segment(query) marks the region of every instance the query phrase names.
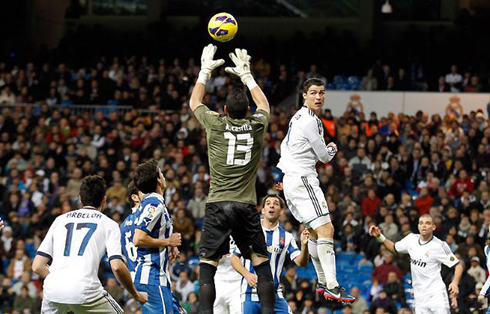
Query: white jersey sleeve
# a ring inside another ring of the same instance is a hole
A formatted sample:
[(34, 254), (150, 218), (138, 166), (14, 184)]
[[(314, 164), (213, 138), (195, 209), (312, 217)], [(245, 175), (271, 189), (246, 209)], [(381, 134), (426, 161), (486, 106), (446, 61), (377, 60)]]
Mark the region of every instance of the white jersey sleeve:
[(323, 126), (318, 124), (317, 120), (311, 119), (304, 127), (303, 131), (314, 152), (316, 156), (321, 162), (326, 163), (332, 160), (333, 156), (329, 154), (328, 150), (323, 137)]
[[(486, 280), (479, 294), (481, 296), (486, 296), (489, 294), (490, 286), (490, 275)], [(490, 270), (490, 261), (489, 257), (490, 251), (490, 246), (486, 245), (484, 249), (486, 257), (486, 265), (488, 270)]]
[(58, 217), (53, 223), (49, 229), (45, 237), (40, 245), (36, 254), (45, 257), (49, 259), (49, 265), (52, 262), (54, 253), (53, 254), (54, 244), (54, 231), (59, 223), (60, 219)]
[(290, 260), (292, 261), (301, 254), (301, 253), (294, 238), (291, 233), (286, 233), (286, 237), (289, 237), (290, 239), (288, 247), (288, 252)]
[(395, 248), (395, 250), (399, 253), (407, 253), (414, 236), (413, 234), (407, 234), (409, 235), (405, 236), (402, 240), (398, 241), (394, 244)]
[(121, 236), (120, 229), (117, 223), (111, 220), (108, 224), (106, 242), (106, 247), (107, 255), (110, 261), (114, 259), (121, 259), (122, 261)]
[(435, 253), (435, 258), (443, 264), (450, 268), (454, 266), (459, 263), (459, 261), (452, 252), (446, 242), (442, 241), (441, 240), (439, 251), (438, 249)]

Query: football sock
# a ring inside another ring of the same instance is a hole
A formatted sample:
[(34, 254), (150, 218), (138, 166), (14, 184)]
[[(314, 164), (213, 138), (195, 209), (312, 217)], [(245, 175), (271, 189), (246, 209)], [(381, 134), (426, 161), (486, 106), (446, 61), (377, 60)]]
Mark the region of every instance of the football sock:
[(318, 255), (317, 248), (317, 240), (315, 239), (309, 239), (308, 242), (308, 250), (312, 260), (316, 273), (317, 273), (318, 283), (322, 285), (326, 285), (326, 281), (324, 272)]
[(259, 265), (253, 267), (258, 277), (257, 286), (257, 291), (261, 305), (262, 310), (261, 314), (270, 314), (274, 313), (273, 308), (274, 310), (275, 301), (274, 286), (273, 279), (270, 267), (269, 260)]
[(335, 258), (334, 243), (333, 239), (329, 238), (319, 238), (317, 241), (317, 253), (320, 260), (322, 269), (323, 269), (326, 281), (326, 285), (329, 290), (339, 285), (336, 278), (336, 269)]
[(199, 292), (200, 294), (199, 313), (206, 314), (212, 314), (213, 310), (214, 302), (216, 297), (216, 293), (214, 281), (214, 277), (217, 269), (217, 267), (207, 263), (200, 263), (200, 280), (199, 278), (200, 285)]

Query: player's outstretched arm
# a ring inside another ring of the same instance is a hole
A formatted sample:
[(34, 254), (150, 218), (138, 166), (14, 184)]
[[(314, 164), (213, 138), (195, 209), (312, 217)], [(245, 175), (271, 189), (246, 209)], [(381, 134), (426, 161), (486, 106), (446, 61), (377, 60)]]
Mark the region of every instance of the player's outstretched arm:
[(190, 107), (192, 111), (193, 111), (202, 105), (202, 101), (204, 97), (205, 93), (205, 86), (207, 82), (211, 76), (212, 71), (226, 62), (223, 59), (213, 60), (215, 54), (217, 50), (217, 46), (210, 44), (203, 48), (203, 51), (201, 57), (201, 68), (196, 84), (193, 89), (190, 100)]
[(46, 276), (50, 273), (48, 265), (50, 261), (51, 260), (47, 257), (39, 255), (36, 255), (32, 264), (32, 271), (37, 274), (42, 278), (46, 278)]
[(235, 67), (226, 67), (225, 70), (227, 72), (239, 76), (243, 84), (247, 86), (252, 96), (254, 102), (257, 106), (257, 108), (265, 111), (270, 114), (270, 108), (269, 103), (265, 95), (261, 89), (257, 84), (255, 80), (252, 75), (250, 68), (250, 63), (251, 57), (245, 49), (240, 49), (236, 48), (234, 53), (228, 54), (235, 65)]
[(144, 231), (136, 227), (135, 232), (133, 239), (133, 243), (136, 247), (157, 248), (166, 246), (175, 247), (180, 246), (182, 242), (180, 233), (174, 233), (168, 238), (160, 239), (152, 237)]
[(125, 263), (120, 259), (112, 259), (110, 262), (111, 268), (116, 278), (123, 286), (136, 300), (142, 304), (146, 303), (147, 299), (148, 299), (147, 295), (137, 292), (133, 283), (131, 276), (127, 267)]
[(369, 234), (375, 238), (378, 242), (383, 244), (391, 253), (396, 254), (397, 252), (395, 248), (395, 246), (393, 242), (385, 237), (377, 226), (373, 225), (374, 226), (371, 226), (369, 230)]
[(242, 264), (240, 260), (240, 258), (233, 254), (231, 257), (231, 264), (234, 269), (247, 280), (248, 285), (252, 287), (252, 288), (256, 288), (257, 286), (257, 282), (258, 278), (256, 274), (253, 274), (248, 271)]
[(305, 229), (301, 234), (300, 238), (301, 240), (301, 246), (300, 255), (297, 256), (294, 260), (294, 262), (298, 265), (296, 266), (302, 267), (307, 266), (309, 260), (308, 241), (309, 237), (309, 233), (307, 229)]

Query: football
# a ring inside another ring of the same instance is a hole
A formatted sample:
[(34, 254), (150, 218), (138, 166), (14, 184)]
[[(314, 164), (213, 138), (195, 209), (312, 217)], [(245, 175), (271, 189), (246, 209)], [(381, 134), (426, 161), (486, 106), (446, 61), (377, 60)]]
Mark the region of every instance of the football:
[(238, 28), (238, 24), (235, 18), (231, 14), (227, 13), (218, 13), (211, 18), (208, 24), (208, 31), (211, 37), (215, 40), (221, 42), (225, 42), (229, 41), (233, 39), (237, 32)]

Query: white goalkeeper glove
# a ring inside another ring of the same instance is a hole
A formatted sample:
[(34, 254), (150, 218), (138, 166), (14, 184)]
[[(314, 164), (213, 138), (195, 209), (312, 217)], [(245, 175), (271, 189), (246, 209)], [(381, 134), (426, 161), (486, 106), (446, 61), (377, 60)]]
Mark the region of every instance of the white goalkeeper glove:
[(224, 59), (213, 60), (215, 54), (217, 50), (217, 46), (210, 44), (203, 48), (203, 51), (201, 57), (201, 70), (200, 70), (197, 82), (199, 82), (205, 85), (207, 81), (211, 76), (212, 71), (225, 63)]
[(235, 65), (235, 67), (226, 67), (225, 70), (227, 72), (239, 76), (243, 84), (247, 86), (249, 90), (251, 90), (258, 85), (257, 84), (251, 73), (250, 67), (250, 63), (251, 57), (247, 54), (247, 50), (243, 49), (236, 48), (234, 53), (230, 53), (229, 55), (231, 59)]

